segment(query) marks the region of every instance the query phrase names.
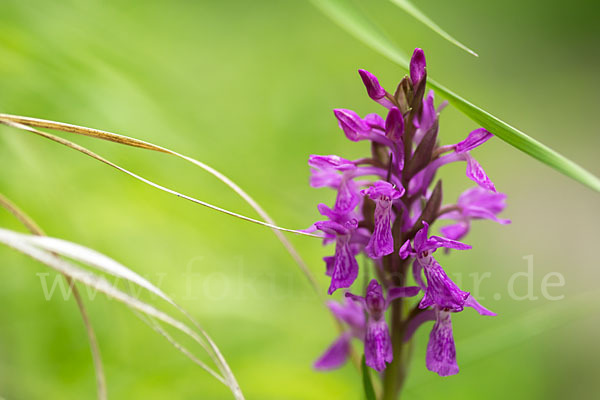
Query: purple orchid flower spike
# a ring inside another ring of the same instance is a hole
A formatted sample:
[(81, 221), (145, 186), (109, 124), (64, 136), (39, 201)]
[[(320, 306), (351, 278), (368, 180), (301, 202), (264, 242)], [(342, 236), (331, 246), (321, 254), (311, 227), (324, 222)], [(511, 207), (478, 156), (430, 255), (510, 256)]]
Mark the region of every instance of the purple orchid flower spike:
[(346, 297), (355, 301), (362, 306), (366, 310), (368, 317), (366, 325), (365, 340), (365, 364), (381, 373), (386, 367), (386, 363), (392, 362), (393, 356), (391, 341), (389, 330), (385, 317), (385, 311), (393, 299), (401, 297), (411, 297), (416, 295), (421, 290), (417, 287), (395, 288), (394, 292), (391, 292), (387, 301), (383, 294), (383, 289), (376, 279), (372, 279), (367, 287), (365, 297), (355, 295), (350, 293), (346, 293)]
[[(434, 320), (426, 355), (426, 367), (442, 376), (455, 375), (458, 371), (451, 316), (469, 306), (482, 315), (495, 315), (450, 279), (434, 255), (438, 248), (464, 250), (472, 248), (459, 241), (468, 233), (472, 220), (489, 219), (501, 224), (511, 222), (498, 216), (505, 206), (505, 195), (496, 192), (495, 186), (471, 152), (494, 136), (485, 129), (475, 129), (457, 144), (441, 145), (439, 114), (447, 102), (436, 108), (433, 90), (426, 93), (427, 66), (423, 50), (416, 48), (410, 61), (409, 76), (403, 78), (392, 95), (381, 86), (377, 77), (365, 70), (358, 71), (370, 98), (387, 109), (386, 115), (368, 114), (363, 117), (351, 110), (335, 109), (334, 114), (346, 137), (353, 142), (368, 141), (370, 152), (352, 161), (336, 156), (310, 156), (312, 187), (329, 187), (336, 190), (335, 205), (318, 204), (318, 211), (328, 220), (315, 223), (306, 232), (322, 231), (323, 244), (335, 243), (335, 254), (323, 258), (330, 281), (329, 295), (341, 288), (349, 288), (357, 279), (359, 267), (356, 258), (361, 252), (372, 262), (365, 274), (379, 276), (368, 284), (364, 297), (346, 292), (346, 304), (329, 303), (331, 310), (346, 328), (315, 363), (316, 369), (331, 369), (342, 365), (349, 357), (352, 338), (363, 340), (366, 364), (380, 373), (390, 367), (381, 377), (384, 398), (397, 398), (402, 385), (396, 385), (397, 373), (407, 367), (405, 357), (394, 359), (393, 350), (401, 351), (404, 341), (409, 341), (420, 325), (427, 321)], [(439, 169), (452, 162), (465, 162), (467, 177), (478, 185), (464, 192), (455, 203), (440, 208), (443, 193), (441, 181), (433, 181)], [(452, 224), (441, 228), (442, 236), (429, 235), (429, 225), (440, 219), (450, 219)], [(411, 271), (417, 286), (397, 287)], [(392, 349), (391, 332), (403, 334), (402, 340), (393, 344), (399, 348)], [(423, 290), (423, 296), (414, 304), (405, 299), (419, 294)], [(408, 313), (399, 312), (408, 306), (413, 310)]]
[(416, 48), (413, 53), (410, 63), (410, 75), (413, 87), (417, 87), (421, 81), (425, 77), (426, 71), (426, 62), (424, 53), (422, 49)]
[(365, 334), (365, 315), (362, 307), (347, 297), (344, 305), (333, 301), (327, 303), (329, 308), (336, 318), (345, 324), (346, 329), (326, 350), (314, 363), (315, 369), (322, 370), (329, 370), (337, 368), (341, 366), (348, 360), (351, 349), (351, 338), (363, 339)]
[(441, 218), (457, 220), (455, 224), (449, 225), (440, 229), (441, 233), (447, 238), (455, 240), (460, 240), (468, 234), (472, 220), (483, 219), (488, 219), (496, 222), (500, 224), (509, 224), (511, 220), (498, 218), (497, 216), (505, 207), (505, 203), (506, 195), (501, 193), (494, 193), (480, 187), (475, 187), (467, 190), (460, 196), (457, 202), (458, 210), (450, 212), (442, 216)]
[(371, 99), (378, 103), (387, 108), (391, 108), (393, 104), (390, 100), (386, 98), (387, 92), (383, 89), (379, 83), (378, 79), (371, 73), (363, 69), (359, 69), (358, 71), (361, 78), (364, 84), (368, 94)]
[(351, 286), (358, 274), (358, 264), (355, 257), (355, 253), (350, 244), (350, 240), (353, 232), (357, 227), (357, 220), (349, 221), (344, 225), (331, 221), (324, 221), (315, 223), (316, 228), (322, 231), (326, 234), (335, 236), (336, 240), (335, 257), (331, 274), (331, 282), (328, 293), (331, 294), (340, 288), (347, 288)]
[(404, 192), (403, 188), (397, 188), (388, 182), (382, 181), (377, 181), (369, 188), (361, 191), (361, 194), (367, 196), (376, 202), (376, 206), (374, 214), (375, 225), (373, 234), (365, 250), (369, 258), (378, 259), (393, 252), (394, 245), (391, 228), (392, 210), (392, 204), (394, 200), (400, 198)]

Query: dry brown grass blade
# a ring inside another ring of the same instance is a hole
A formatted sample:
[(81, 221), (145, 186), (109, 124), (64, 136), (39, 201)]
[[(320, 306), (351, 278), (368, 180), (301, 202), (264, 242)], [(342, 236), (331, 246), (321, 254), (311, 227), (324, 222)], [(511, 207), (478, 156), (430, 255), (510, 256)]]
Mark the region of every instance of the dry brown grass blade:
[[(63, 274), (68, 285), (71, 289), (83, 321), (89, 341), (95, 372), (97, 389), (97, 395), (99, 400), (106, 400), (107, 396), (106, 381), (100, 352), (97, 340), (82, 298), (74, 282), (70, 276)], [(30, 217), (11, 201), (6, 197), (0, 193), (0, 205), (6, 209), (18, 219), (32, 234), (40, 236), (45, 236), (44, 231), (36, 224), (34, 220)]]
[[(302, 271), (317, 294), (323, 299), (322, 293), (316, 280), (308, 267), (291, 242), (283, 235), (281, 231), (289, 231), (295, 233), (299, 233), (298, 231), (283, 229), (277, 227), (274, 221), (268, 214), (255, 200), (228, 177), (206, 164), (192, 158), (163, 147), (147, 142), (133, 138), (109, 132), (85, 127), (41, 119), (5, 114), (0, 114), (0, 123), (5, 123), (6, 125), (17, 124), (25, 125), (31, 127), (44, 128), (88, 136), (134, 147), (155, 151), (172, 155), (191, 163), (203, 169), (224, 183), (234, 191), (255, 210), (266, 223), (260, 222), (263, 225), (269, 226)], [(252, 222), (257, 222), (256, 220), (248, 219)], [(313, 235), (308, 234), (308, 236), (317, 236)]]

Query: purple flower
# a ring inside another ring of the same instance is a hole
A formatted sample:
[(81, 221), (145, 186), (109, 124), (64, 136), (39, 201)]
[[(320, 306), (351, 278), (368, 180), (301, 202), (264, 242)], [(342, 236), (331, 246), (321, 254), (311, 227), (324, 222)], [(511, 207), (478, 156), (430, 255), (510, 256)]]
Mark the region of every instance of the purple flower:
[(346, 329), (327, 349), (314, 364), (315, 368), (321, 370), (328, 370), (337, 368), (344, 364), (350, 355), (350, 342), (353, 337), (363, 340), (365, 333), (365, 317), (363, 309), (360, 305), (348, 298), (343, 305), (339, 303), (332, 301), (327, 304), (333, 314), (346, 325)]
[(420, 308), (426, 308), (433, 305), (454, 311), (462, 311), (469, 293), (463, 291), (450, 279), (437, 261), (431, 254), (437, 249), (441, 247), (462, 250), (470, 249), (472, 247), (460, 242), (437, 236), (432, 236), (428, 238), (428, 231), (429, 225), (423, 220), (423, 228), (416, 233), (414, 240), (414, 249), (411, 248), (410, 241), (406, 241), (401, 248), (399, 253), (401, 258), (406, 258), (410, 256), (416, 257), (415, 268), (414, 274), (420, 278), (421, 271), (424, 270), (425, 276), (427, 280), (427, 286), (425, 289), (425, 295), (419, 305)]
[(426, 74), (426, 62), (424, 53), (422, 49), (416, 48), (413, 53), (410, 63), (410, 75), (413, 87), (417, 87)]
[(454, 162), (463, 161), (467, 161), (466, 176), (481, 187), (492, 192), (496, 192), (495, 186), (489, 178), (479, 163), (470, 155), (470, 151), (488, 141), (493, 135), (484, 129), (479, 128), (471, 132), (466, 139), (454, 145), (443, 146), (450, 150), (454, 149), (454, 152), (440, 157), (431, 162), (426, 168), (415, 175), (409, 184), (408, 188), (409, 196), (423, 191), (430, 185), (437, 170), (444, 165)]
[(471, 221), (478, 219), (488, 219), (501, 224), (509, 224), (511, 220), (498, 218), (497, 216), (505, 207), (506, 194), (491, 192), (480, 187), (475, 187), (467, 190), (460, 196), (457, 202), (458, 210), (446, 214), (442, 218), (452, 219), (457, 220), (455, 224), (449, 225), (441, 228), (442, 234), (449, 239), (460, 240), (469, 232)]
[(355, 257), (355, 253), (350, 244), (350, 240), (353, 232), (357, 226), (357, 220), (352, 220), (343, 225), (333, 221), (323, 221), (315, 223), (315, 227), (328, 235), (334, 236), (336, 241), (335, 253), (333, 263), (333, 267), (331, 273), (331, 283), (327, 293), (331, 294), (340, 288), (347, 288), (351, 286), (358, 274), (358, 264)]
[(378, 79), (374, 75), (367, 71), (362, 69), (357, 70), (364, 84), (368, 94), (370, 98), (385, 107), (389, 108), (393, 106), (392, 102), (385, 97), (387, 93), (380, 85)]
[(375, 224), (373, 233), (365, 251), (370, 258), (377, 259), (389, 254), (393, 252), (394, 245), (391, 228), (392, 210), (392, 206), (393, 200), (400, 198), (404, 192), (403, 188), (398, 189), (388, 182), (382, 181), (377, 181), (369, 188), (360, 192), (375, 201), (376, 205), (374, 216)]
[(386, 363), (392, 362), (393, 358), (393, 354), (389, 330), (384, 313), (393, 299), (401, 297), (411, 297), (416, 295), (419, 291), (419, 287), (414, 287), (392, 288), (388, 294), (388, 300), (384, 299), (383, 291), (377, 280), (372, 279), (367, 287), (365, 297), (355, 295), (350, 293), (346, 293), (346, 297), (351, 298), (355, 301), (363, 306), (367, 313), (368, 317), (366, 325), (365, 342), (365, 364), (379, 372), (383, 371), (386, 367)]
[[(426, 365), (429, 370), (437, 373), (441, 376), (455, 375), (460, 371), (456, 359), (456, 352), (452, 329), (451, 316), (451, 311), (435, 305), (433, 308), (436, 321), (430, 334), (426, 355)], [(469, 295), (465, 303), (466, 306), (473, 307), (480, 315), (491, 316), (497, 315), (479, 304), (473, 297)], [(429, 319), (429, 314), (422, 319), (424, 320)]]

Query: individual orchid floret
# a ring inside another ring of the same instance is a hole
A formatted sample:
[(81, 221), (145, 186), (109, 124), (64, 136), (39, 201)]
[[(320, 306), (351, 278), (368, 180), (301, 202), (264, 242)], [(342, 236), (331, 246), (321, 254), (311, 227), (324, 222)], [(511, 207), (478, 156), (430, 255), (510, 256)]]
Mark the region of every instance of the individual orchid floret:
[(373, 278), (367, 287), (365, 297), (355, 295), (347, 292), (345, 296), (351, 298), (355, 301), (363, 306), (367, 313), (368, 317), (366, 325), (365, 340), (365, 364), (381, 373), (386, 367), (386, 363), (392, 362), (393, 356), (391, 340), (388, 326), (385, 317), (385, 312), (390, 303), (394, 298), (415, 296), (419, 291), (418, 287), (395, 288), (395, 291), (390, 290), (388, 301), (384, 298), (382, 286)]
[(327, 293), (331, 294), (340, 288), (349, 288), (355, 280), (358, 274), (358, 264), (355, 257), (355, 252), (350, 244), (350, 240), (353, 232), (357, 227), (357, 220), (347, 221), (344, 225), (333, 221), (323, 221), (315, 223), (315, 227), (323, 232), (327, 235), (335, 235), (336, 243), (333, 267), (331, 275), (331, 283)]
[(471, 221), (479, 219), (486, 219), (494, 221), (500, 224), (509, 224), (511, 220), (498, 218), (497, 216), (505, 207), (505, 203), (506, 195), (501, 193), (494, 193), (480, 187), (476, 187), (466, 190), (459, 198), (456, 205), (458, 209), (442, 216), (441, 218), (452, 219), (456, 220), (455, 224), (449, 225), (440, 229), (441, 233), (447, 238), (455, 240), (459, 240), (466, 236), (470, 229)]
[(343, 365), (349, 357), (351, 348), (351, 338), (357, 338), (363, 341), (365, 334), (365, 314), (363, 309), (360, 305), (348, 298), (346, 298), (344, 305), (334, 301), (327, 302), (327, 305), (336, 318), (345, 324), (346, 329), (314, 363), (314, 367), (319, 370), (329, 370), (337, 368)]
[(394, 200), (400, 198), (404, 192), (403, 188), (398, 188), (386, 181), (378, 181), (367, 189), (361, 191), (361, 193), (375, 201), (376, 205), (374, 213), (374, 230), (370, 240), (365, 250), (369, 258), (378, 259), (393, 252), (394, 244), (391, 228), (392, 212), (392, 204)]
[(400, 257), (404, 259), (411, 255), (416, 258), (414, 274), (419, 277), (423, 269), (427, 280), (427, 286), (425, 290), (425, 295), (419, 305), (420, 308), (426, 308), (433, 305), (454, 311), (462, 311), (469, 293), (461, 290), (447, 275), (440, 265), (431, 254), (437, 249), (441, 247), (462, 250), (470, 249), (472, 247), (460, 242), (437, 236), (428, 237), (428, 233), (429, 225), (423, 220), (423, 228), (416, 233), (414, 240), (414, 250), (410, 245), (410, 241), (406, 241), (399, 250)]
[(426, 75), (426, 62), (424, 53), (422, 49), (416, 48), (413, 53), (410, 63), (410, 75), (413, 87), (417, 87)]
[(368, 94), (371, 99), (382, 105), (387, 108), (391, 108), (393, 104), (387, 97), (386, 99), (387, 92), (383, 89), (379, 83), (378, 79), (374, 75), (367, 71), (359, 68), (358, 72), (364, 84)]

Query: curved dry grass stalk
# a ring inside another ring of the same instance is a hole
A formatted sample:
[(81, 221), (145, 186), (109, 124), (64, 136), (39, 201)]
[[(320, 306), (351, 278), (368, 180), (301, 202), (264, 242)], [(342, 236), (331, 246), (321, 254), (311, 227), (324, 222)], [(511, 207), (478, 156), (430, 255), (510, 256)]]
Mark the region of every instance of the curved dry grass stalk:
[(222, 383), (226, 385), (226, 383), (222, 377), (210, 369), (205, 363), (200, 360), (195, 356), (186, 348), (178, 342), (166, 331), (161, 327), (159, 323), (152, 318), (146, 317), (135, 310), (132, 310), (141, 320), (171, 343), (174, 347), (182, 353), (192, 361), (204, 369), (208, 371), (218, 380)]
[[(105, 256), (99, 257), (97, 252), (72, 243), (53, 238), (42, 238), (30, 235), (20, 234), (0, 227), (0, 242), (19, 251), (73, 279), (97, 290), (149, 316), (168, 324), (189, 336), (204, 348), (220, 370), (222, 376), (218, 374), (204, 363), (200, 362), (199, 365), (220, 381), (228, 386), (236, 399), (243, 400), (244, 396), (230, 368), (220, 351), (208, 335), (190, 315), (165, 294), (148, 282), (142, 285), (136, 273)], [(122, 277), (156, 294), (175, 307), (190, 319), (200, 334), (186, 324), (159, 310), (154, 307), (127, 294), (118, 289), (104, 278), (81, 268), (63, 259), (56, 257), (55, 253), (69, 257), (73, 248), (79, 249), (77, 256), (80, 261), (116, 276)], [(129, 272), (125, 276), (120, 268), (115, 268), (116, 264)], [(173, 343), (166, 335), (166, 339)]]
[[(82, 151), (66, 143), (56, 140), (37, 130), (31, 130), (31, 127), (43, 128), (78, 134), (139, 148), (150, 150), (172, 155), (198, 166), (224, 183), (234, 191), (256, 211), (265, 222), (242, 216), (219, 208), (203, 202), (197, 201), (182, 195), (179, 196), (213, 209), (245, 220), (263, 225), (272, 229), (274, 233), (300, 268), (317, 294), (323, 299), (322, 295), (317, 282), (310, 270), (291, 242), (280, 231), (285, 231), (308, 236), (318, 236), (295, 230), (280, 228), (268, 214), (255, 200), (228, 177), (204, 163), (169, 149), (147, 142), (133, 138), (109, 132), (75, 125), (40, 119), (4, 114), (0, 114), (0, 123), (23, 129), (23, 125), (29, 127), (31, 132), (38, 134), (80, 151)], [(88, 154), (93, 157), (131, 175), (131, 173), (127, 172), (113, 164)], [(165, 189), (154, 185), (161, 190)], [(173, 194), (178, 194), (168, 190)]]
[[(68, 285), (72, 292), (82, 318), (87, 334), (93, 361), (96, 379), (97, 395), (99, 400), (107, 400), (106, 380), (103, 367), (99, 346), (85, 306), (79, 291), (70, 276), (63, 274)], [(24, 212), (10, 200), (0, 193), (0, 205), (6, 209), (12, 214), (33, 234), (39, 236), (45, 236), (44, 231)]]

